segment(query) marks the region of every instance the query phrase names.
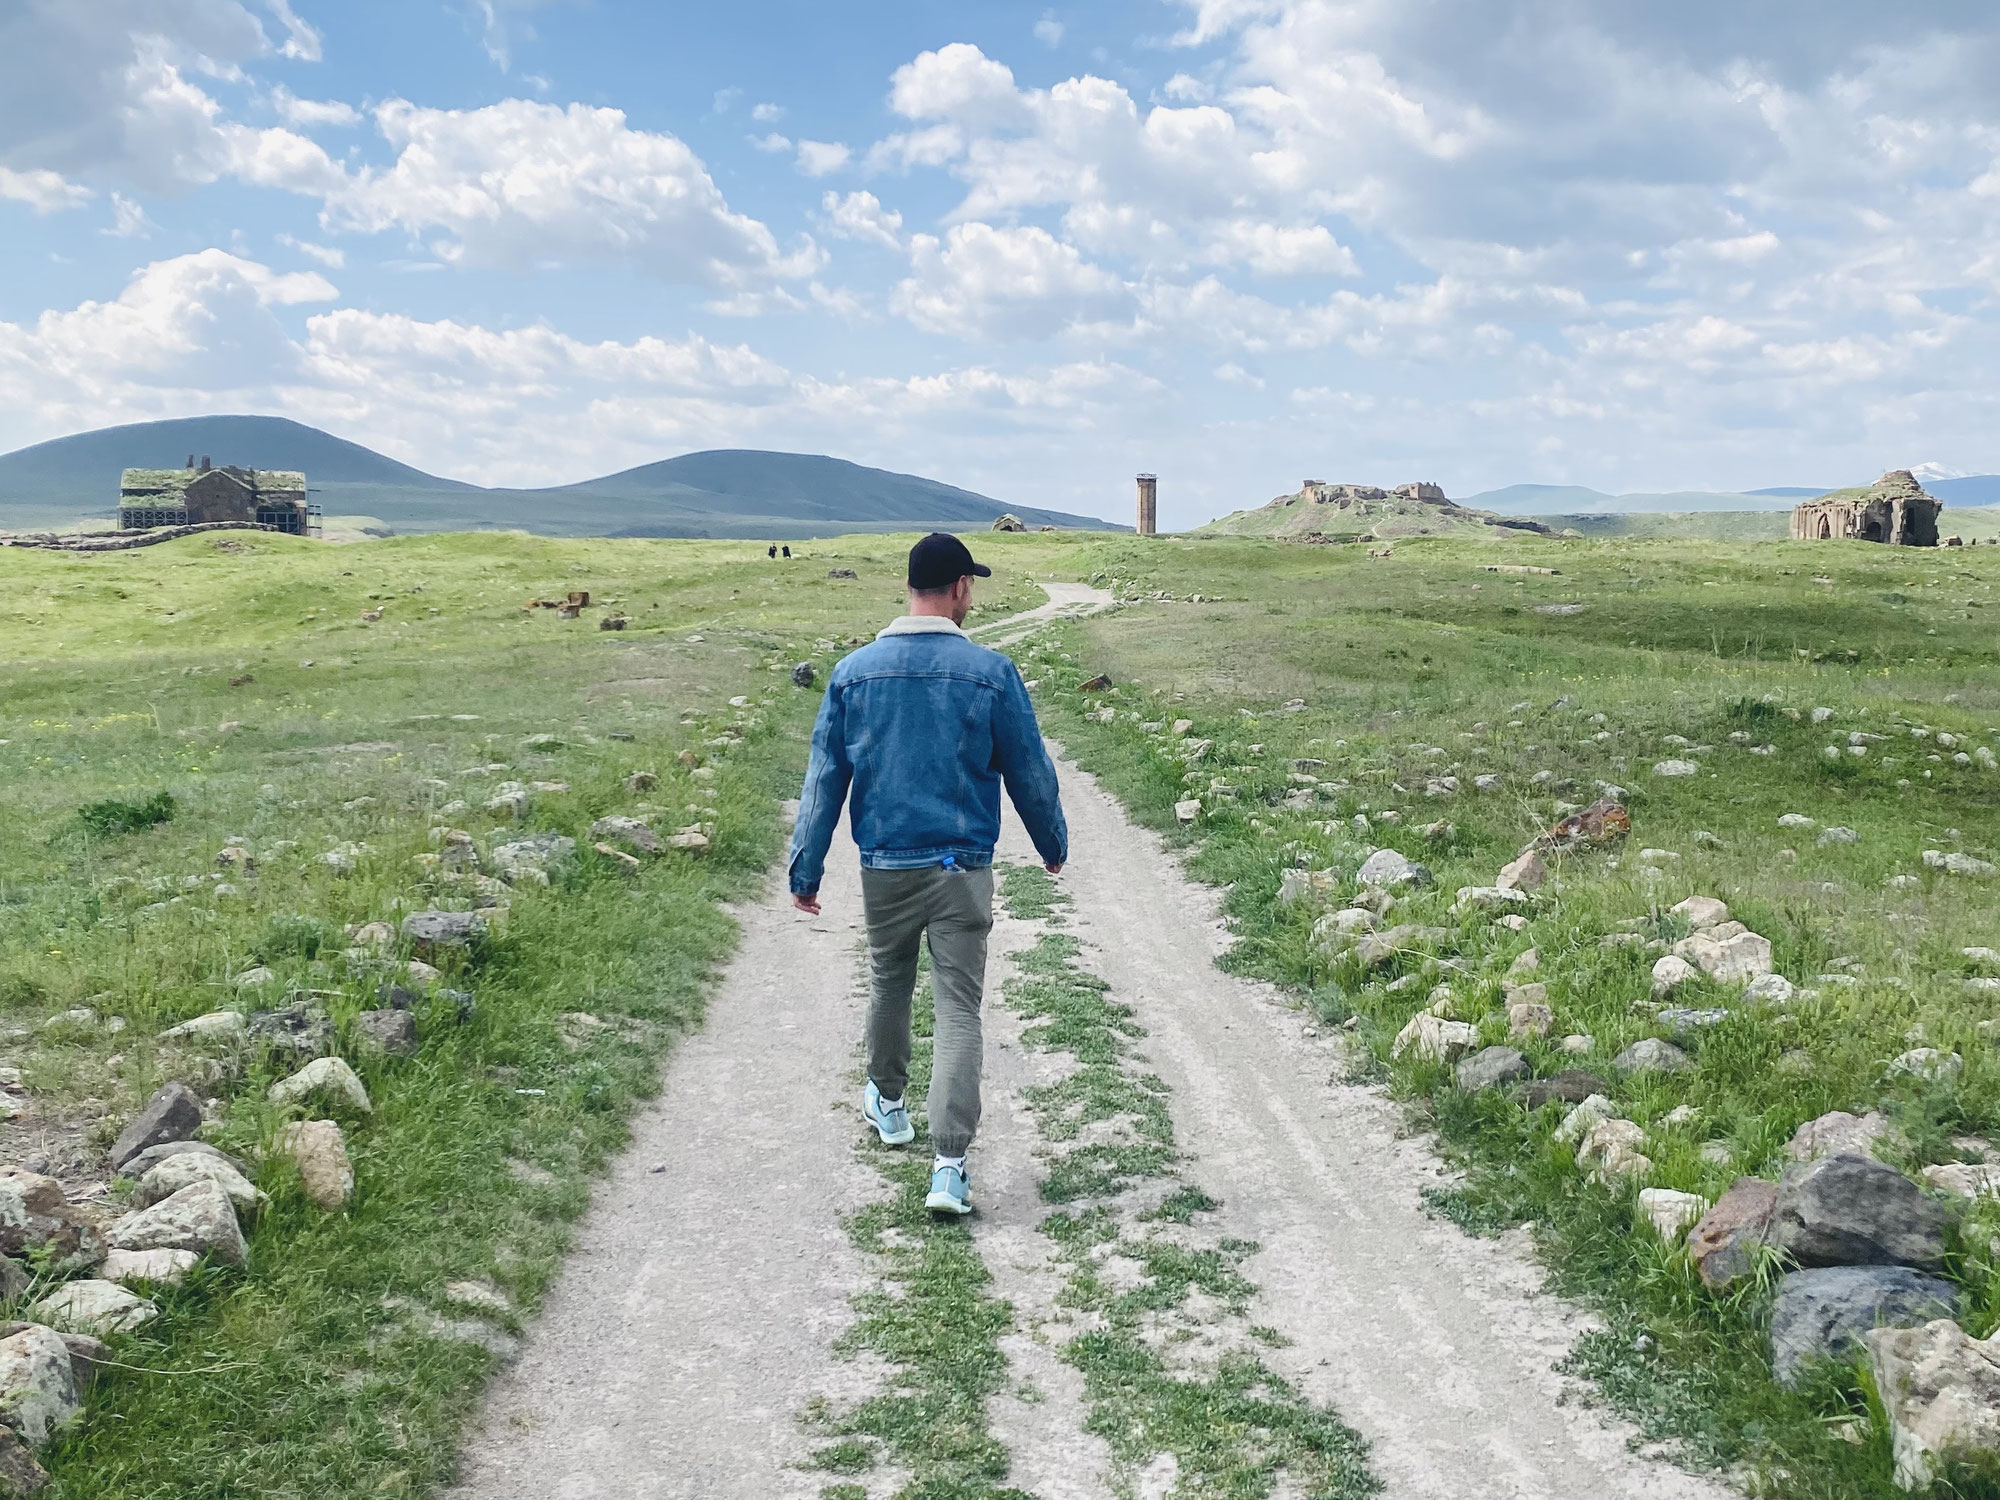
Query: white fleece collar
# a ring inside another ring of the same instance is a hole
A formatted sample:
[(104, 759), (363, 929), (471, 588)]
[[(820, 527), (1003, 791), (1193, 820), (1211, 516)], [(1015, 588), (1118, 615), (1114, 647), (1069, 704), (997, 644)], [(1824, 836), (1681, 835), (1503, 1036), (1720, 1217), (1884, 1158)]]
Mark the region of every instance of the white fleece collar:
[(942, 633), (964, 636), (960, 627), (947, 618), (939, 616), (903, 616), (893, 621), (879, 632), (877, 639), (898, 635)]

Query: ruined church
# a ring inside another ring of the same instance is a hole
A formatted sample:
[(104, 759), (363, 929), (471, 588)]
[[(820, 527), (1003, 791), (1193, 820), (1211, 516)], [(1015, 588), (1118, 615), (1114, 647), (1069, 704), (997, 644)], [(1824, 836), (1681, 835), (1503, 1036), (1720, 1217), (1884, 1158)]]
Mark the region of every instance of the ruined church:
[(1858, 539), (1891, 545), (1931, 547), (1939, 545), (1939, 518), (1943, 503), (1927, 493), (1908, 470), (1889, 471), (1872, 486), (1835, 491), (1800, 504), (1792, 511), (1790, 533), (1792, 540)]

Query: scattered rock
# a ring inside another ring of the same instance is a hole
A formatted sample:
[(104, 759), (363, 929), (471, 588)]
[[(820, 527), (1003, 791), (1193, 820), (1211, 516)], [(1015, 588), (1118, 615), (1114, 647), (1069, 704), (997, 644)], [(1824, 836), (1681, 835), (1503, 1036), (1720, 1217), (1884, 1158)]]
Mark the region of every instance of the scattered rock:
[(1691, 1225), (1701, 1218), (1708, 1207), (1707, 1200), (1696, 1194), (1662, 1188), (1646, 1188), (1640, 1190), (1638, 1197), (1639, 1206), (1662, 1239), (1672, 1243)]
[(62, 1187), (55, 1179), (18, 1168), (0, 1168), (0, 1253), (12, 1256), (45, 1255), (56, 1272), (86, 1269), (104, 1258), (104, 1240), (95, 1226), (69, 1203)]
[(1492, 911), (1528, 904), (1531, 899), (1526, 892), (1496, 886), (1492, 887), (1463, 887), (1457, 892), (1453, 907), (1455, 913), (1469, 910)]
[(1959, 1314), (1959, 1292), (1950, 1282), (1900, 1266), (1870, 1265), (1801, 1270), (1781, 1279), (1772, 1309), (1770, 1334), (1773, 1370), (1781, 1384), (1795, 1385), (1815, 1359), (1845, 1360), (1860, 1349), (1865, 1335), (1880, 1327), (1908, 1327)]
[(1623, 1074), (1630, 1075), (1650, 1071), (1673, 1073), (1683, 1071), (1693, 1065), (1687, 1053), (1672, 1043), (1658, 1038), (1646, 1038), (1632, 1045), (1613, 1059), (1612, 1067)]
[(858, 576), (855, 570), (848, 568), (833, 568), (828, 571), (827, 577), (831, 580), (855, 580)]
[(1530, 1071), (1527, 1059), (1518, 1051), (1508, 1046), (1490, 1046), (1459, 1062), (1455, 1070), (1457, 1087), (1468, 1092), (1507, 1085), (1527, 1077)]
[(477, 910), (466, 912), (431, 910), (409, 914), (401, 923), (402, 934), (421, 952), (433, 954), (444, 949), (465, 950), (484, 934), (487, 918)]
[(1477, 1042), (1477, 1028), (1470, 1023), (1447, 1020), (1425, 1013), (1418, 1013), (1404, 1026), (1392, 1043), (1392, 1056), (1399, 1057), (1412, 1050), (1420, 1060), (1451, 1062), (1468, 1050)]
[(1915, 1077), (1931, 1082), (1943, 1082), (1957, 1079), (1963, 1071), (1963, 1059), (1955, 1053), (1929, 1047), (1921, 1047), (1907, 1050), (1891, 1061), (1887, 1070), (1890, 1075)]
[(1604, 1097), (1611, 1086), (1596, 1075), (1580, 1070), (1565, 1070), (1550, 1077), (1530, 1082), (1522, 1092), (1522, 1101), (1529, 1110), (1537, 1109), (1548, 1103), (1557, 1101), (1581, 1105), (1593, 1096)]
[(159, 1032), (159, 1040), (207, 1040), (232, 1041), (244, 1038), (247, 1033), (247, 1023), (244, 1014), (231, 1010), (223, 1010), (208, 1013)]
[(1685, 959), (1677, 955), (1669, 954), (1658, 959), (1653, 967), (1651, 979), (1651, 994), (1656, 999), (1662, 999), (1672, 994), (1682, 985), (1699, 977), (1699, 971)]
[(1748, 1003), (1780, 1005), (1788, 1004), (1795, 998), (1796, 990), (1792, 983), (1782, 975), (1774, 972), (1757, 977), (1744, 989), (1743, 998)]
[(1350, 907), (1324, 915), (1315, 924), (1312, 935), (1314, 942), (1323, 942), (1334, 936), (1352, 936), (1373, 931), (1379, 926), (1379, 919), (1374, 913), (1362, 908)]
[(1803, 1266), (1907, 1265), (1932, 1270), (1942, 1267), (1944, 1255), (1944, 1215), (1903, 1173), (1865, 1156), (1841, 1152), (1789, 1168), (1780, 1181), (1773, 1221), (1772, 1242)]
[(1728, 1018), (1730, 1011), (1721, 1008), (1699, 1009), (1683, 1007), (1668, 1007), (1659, 1011), (1655, 1018), (1658, 1023), (1679, 1036), (1707, 1027), (1720, 1024)]
[(1673, 954), (1692, 963), (1718, 983), (1744, 983), (1772, 972), (1771, 945), (1763, 936), (1746, 930), (1727, 934), (1724, 927), (1715, 929), (1714, 933), (1698, 932), (1676, 944)]
[(1714, 897), (1692, 896), (1671, 907), (1672, 912), (1685, 918), (1696, 930), (1716, 926), (1729, 920), (1729, 909), (1725, 903)]
[(191, 1251), (179, 1249), (124, 1250), (112, 1248), (97, 1271), (104, 1281), (118, 1283), (141, 1282), (172, 1286), (180, 1284), (199, 1262), (199, 1257)]
[(677, 831), (664, 840), (668, 847), (685, 850), (696, 851), (706, 850), (710, 845), (710, 841), (706, 833), (697, 826), (691, 826)]
[(1563, 1053), (1571, 1055), (1582, 1055), (1594, 1051), (1596, 1043), (1593, 1037), (1586, 1034), (1572, 1034), (1564, 1036), (1558, 1045)]
[(1560, 851), (1582, 847), (1608, 845), (1626, 837), (1632, 831), (1629, 811), (1618, 801), (1603, 799), (1561, 819), (1536, 839), (1535, 848)]
[(1383, 931), (1364, 935), (1355, 944), (1351, 952), (1364, 965), (1372, 968), (1388, 963), (1398, 955), (1419, 944), (1434, 942), (1442, 935), (1441, 930), (1412, 924), (1400, 924)]
[(1335, 869), (1310, 870), (1287, 868), (1282, 873), (1277, 899), (1280, 905), (1290, 906), (1302, 900), (1316, 900), (1332, 892), (1340, 881), (1340, 872)]
[(1761, 1247), (1768, 1243), (1778, 1190), (1775, 1182), (1752, 1177), (1740, 1177), (1702, 1217), (1688, 1237), (1688, 1255), (1706, 1286), (1718, 1290), (1755, 1271)]
[(1551, 1008), (1545, 1004), (1516, 1000), (1507, 1006), (1510, 1039), (1521, 1040), (1545, 1037), (1552, 1028), (1553, 1016)]
[(157, 1307), (110, 1280), (88, 1279), (68, 1282), (28, 1309), (33, 1318), (54, 1328), (101, 1335), (131, 1331), (159, 1316)]
[(81, 1412), (81, 1402), (68, 1346), (55, 1331), (33, 1323), (0, 1341), (0, 1411), (5, 1413), (6, 1423), (29, 1447), (39, 1447), (47, 1441), (52, 1432), (70, 1423)]
[(16, 1301), (28, 1291), (32, 1283), (32, 1277), (26, 1268), (19, 1262), (10, 1257), (0, 1256), (0, 1302), (10, 1303)]
[(273, 1084), (267, 1096), (272, 1102), (282, 1104), (300, 1101), (318, 1092), (364, 1113), (372, 1113), (372, 1104), (364, 1086), (349, 1064), (339, 1057), (322, 1057), (308, 1063), (296, 1073)]
[(163, 1143), (150, 1147), (131, 1158), (118, 1169), (120, 1175), (135, 1180), (141, 1179), (156, 1166), (174, 1156), (184, 1154), (204, 1155), (218, 1160), (243, 1176), (249, 1176), (242, 1162), (215, 1147), (199, 1141), (177, 1141)]
[(1175, 802), (1175, 812), (1178, 822), (1184, 824), (1193, 823), (1199, 817), (1202, 807), (1200, 799), (1186, 799)]
[(1700, 769), (1699, 764), (1693, 760), (1670, 758), (1655, 763), (1652, 769), (1654, 775), (1663, 778), (1683, 778), (1697, 775)]
[(1932, 849), (1922, 851), (1922, 861), (1927, 867), (1941, 870), (1948, 874), (1971, 878), (1990, 878), (1997, 873), (1994, 864), (1957, 851), (1945, 852)]
[(391, 1008), (362, 1011), (355, 1018), (355, 1036), (363, 1051), (394, 1058), (404, 1058), (416, 1055), (419, 1043), (415, 1019), (408, 1009)]
[(209, 1180), (222, 1189), (240, 1212), (254, 1212), (268, 1201), (267, 1197), (231, 1165), (218, 1157), (197, 1153), (181, 1153), (163, 1160), (140, 1178), (132, 1194), (131, 1203), (136, 1207), (143, 1208), (164, 1200), (187, 1186)]
[(1598, 1123), (1615, 1116), (1615, 1108), (1603, 1093), (1593, 1093), (1581, 1101), (1565, 1117), (1552, 1133), (1552, 1138), (1559, 1143), (1575, 1145)]
[(1782, 829), (1803, 829), (1816, 827), (1816, 820), (1806, 815), (1794, 813), (1789, 813), (1781, 816), (1777, 819), (1777, 826)]
[(2000, 1164), (1978, 1164), (1953, 1163), (1924, 1167), (1921, 1174), (1927, 1187), (1954, 1196), (1968, 1198), (2000, 1196)]
[(1816, 841), (1820, 846), (1837, 845), (1849, 845), (1857, 843), (1859, 838), (1858, 832), (1852, 828), (1841, 826), (1828, 826), (1821, 831)]
[(1646, 1133), (1636, 1122), (1614, 1118), (1596, 1121), (1583, 1135), (1576, 1153), (1577, 1163), (1595, 1180), (1607, 1186), (1627, 1177), (1642, 1177), (1651, 1172), (1653, 1164), (1640, 1150)]
[(276, 1009), (252, 1013), (248, 1020), (248, 1031), (252, 1038), (276, 1050), (313, 1055), (324, 1051), (331, 1043), (334, 1033), (333, 1024), (323, 1011), (312, 1005), (302, 1003)]
[(575, 840), (560, 834), (540, 833), (494, 847), (491, 856), (493, 867), (500, 878), (512, 884), (525, 880), (541, 884), (547, 884), (549, 867), (566, 860), (574, 854)]
[(298, 1168), (306, 1196), (320, 1208), (330, 1211), (342, 1209), (351, 1198), (354, 1187), (354, 1175), (341, 1130), (334, 1121), (316, 1120), (290, 1123), (280, 1132), (277, 1145), (279, 1150), (291, 1156)]
[(1889, 1120), (1878, 1111), (1859, 1117), (1845, 1111), (1836, 1110), (1800, 1125), (1786, 1148), (1786, 1155), (1795, 1162), (1807, 1162), (1835, 1154), (1872, 1155), (1875, 1143), (1888, 1135), (1891, 1129)]
[(1948, 1454), (1955, 1458), (2000, 1452), (2000, 1339), (1974, 1340), (1950, 1319), (1936, 1319), (1917, 1327), (1868, 1329), (1862, 1336), (1889, 1424), (1896, 1484), (1907, 1490), (1925, 1488), (1937, 1476), (1938, 1460)]
[(1399, 886), (1428, 887), (1434, 883), (1434, 878), (1427, 868), (1411, 861), (1393, 849), (1382, 848), (1374, 851), (1363, 861), (1356, 874), (1357, 884), (1385, 889)]
[(641, 819), (625, 816), (606, 816), (591, 824), (590, 833), (593, 838), (623, 843), (640, 854), (655, 855), (665, 852), (666, 842)]
[(800, 661), (791, 669), (790, 680), (796, 686), (802, 688), (812, 688), (816, 681), (816, 668), (811, 661)]
[(114, 1223), (107, 1236), (113, 1247), (127, 1250), (178, 1249), (214, 1256), (219, 1262), (239, 1268), (247, 1263), (248, 1250), (228, 1195), (214, 1182), (205, 1181), (189, 1185), (163, 1201), (125, 1216)]

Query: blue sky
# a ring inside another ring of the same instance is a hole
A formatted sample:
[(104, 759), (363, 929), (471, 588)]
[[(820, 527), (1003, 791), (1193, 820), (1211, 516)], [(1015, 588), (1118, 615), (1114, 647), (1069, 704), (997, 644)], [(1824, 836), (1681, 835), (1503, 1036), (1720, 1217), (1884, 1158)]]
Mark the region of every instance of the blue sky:
[(2000, 471), (2000, 23), (1989, 4), (1778, 0), (1764, 6), (1479, 0), (1134, 0), (1085, 6), (947, 3), (658, 5), (508, 1), (0, 0), (0, 398), (0, 449), (113, 422), (217, 411), (267, 411), (307, 420), (433, 471), (490, 483), (560, 483), (705, 446), (814, 450), (932, 475), (1019, 502), (1124, 517), (1136, 468), (1160, 472), (1162, 522), (1182, 526), (1320, 478), (1385, 483), (1434, 478), (1456, 496), (1528, 478), (1617, 490), (1854, 483), (1895, 465)]

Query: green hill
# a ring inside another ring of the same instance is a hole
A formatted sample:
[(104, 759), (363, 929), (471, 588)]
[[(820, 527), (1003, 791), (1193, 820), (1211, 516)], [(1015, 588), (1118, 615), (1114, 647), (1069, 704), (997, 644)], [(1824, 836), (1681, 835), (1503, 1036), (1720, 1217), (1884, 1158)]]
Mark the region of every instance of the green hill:
[(359, 516), (400, 533), (503, 529), (561, 536), (622, 536), (783, 538), (929, 528), (979, 529), (1010, 510), (1028, 526), (1122, 530), (1096, 518), (1011, 504), (927, 478), (870, 468), (832, 457), (751, 450), (715, 450), (688, 454), (578, 483), (539, 489), (491, 489), (429, 474), (322, 431), (284, 418), (232, 415), (142, 423), (71, 435), (0, 456), (0, 529), (48, 528), (86, 517), (107, 521), (115, 511), (119, 472), (128, 467), (179, 467), (189, 455), (250, 467), (304, 470), (313, 500), (329, 517)]
[(1300, 491), (1275, 498), (1263, 506), (1234, 512), (1195, 530), (1194, 535), (1254, 536), (1296, 541), (1384, 541), (1413, 536), (1448, 535), (1495, 538), (1545, 531), (1540, 521), (1525, 517), (1502, 517), (1486, 511), (1468, 509), (1447, 499), (1435, 484), (1409, 484), (1389, 489), (1366, 485), (1309, 481)]

